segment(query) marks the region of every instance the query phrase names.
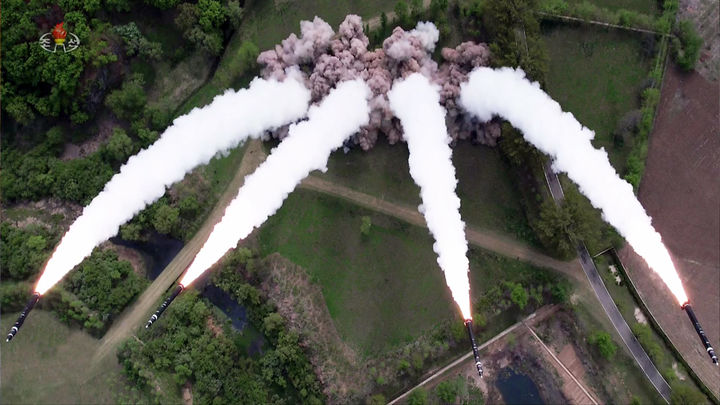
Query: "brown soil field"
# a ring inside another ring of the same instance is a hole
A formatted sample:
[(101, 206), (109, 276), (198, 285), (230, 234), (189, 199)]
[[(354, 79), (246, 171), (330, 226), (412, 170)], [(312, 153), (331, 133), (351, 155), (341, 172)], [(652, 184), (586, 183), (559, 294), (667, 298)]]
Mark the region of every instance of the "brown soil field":
[[(707, 81), (698, 73), (682, 74), (672, 64), (667, 69), (654, 131), (651, 135), (646, 170), (639, 189), (639, 199), (653, 219), (653, 224), (669, 249), (694, 308), (714, 347), (720, 347), (720, 191), (718, 182), (720, 178), (720, 127), (718, 112), (720, 108), (720, 83)], [(689, 364), (715, 394), (720, 396), (720, 368), (713, 366), (685, 314), (681, 311), (677, 302), (663, 283), (628, 246), (618, 252), (643, 300), (675, 346)]]

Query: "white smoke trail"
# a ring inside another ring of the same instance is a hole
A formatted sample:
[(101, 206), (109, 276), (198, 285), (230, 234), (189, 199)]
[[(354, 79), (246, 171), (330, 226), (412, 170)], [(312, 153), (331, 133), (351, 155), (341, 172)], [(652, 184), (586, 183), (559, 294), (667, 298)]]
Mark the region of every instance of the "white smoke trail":
[(36, 287), (36, 292), (43, 294), (92, 252), (93, 248), (117, 233), (120, 225), (126, 222), (147, 205), (161, 197), (165, 192), (166, 187), (182, 179), (186, 173), (198, 165), (206, 163), (219, 152), (233, 148), (250, 136), (259, 137), (265, 130), (275, 128), (297, 120), (305, 114), (310, 98), (310, 92), (295, 79), (288, 79), (281, 83), (273, 80), (255, 79), (247, 90), (229, 91), (215, 98), (211, 104), (175, 119), (173, 123), (154, 144), (129, 159), (106, 185), (103, 191), (94, 198), (64, 236), (48, 263)]
[(614, 226), (633, 248), (663, 280), (681, 304), (687, 302), (687, 297), (668, 251), (662, 242), (660, 234), (654, 230), (650, 218), (634, 194), (632, 186), (620, 178), (609, 162), (605, 149), (595, 149), (590, 142), (594, 136), (594, 132), (584, 127), (569, 112), (563, 112), (559, 104), (541, 90), (538, 83), (530, 83), (521, 69), (502, 68), (497, 70), (486, 68), (479, 68), (470, 74), (468, 83), (462, 86), (460, 101), (463, 107), (483, 120), (488, 120), (495, 114), (502, 116), (523, 132), (525, 139), (547, 154), (554, 158), (553, 170), (565, 172), (578, 185), (581, 192), (588, 197), (594, 207), (601, 209), (604, 220)]
[(344, 140), (356, 132), (362, 125), (366, 125), (369, 119), (369, 104), (370, 90), (361, 79), (341, 83), (317, 106), (312, 106), (308, 112), (308, 120), (292, 125), (289, 130), (289, 134), (272, 152), (265, 162), (252, 174), (246, 177), (245, 182), (238, 195), (228, 206), (222, 219), (214, 228), (207, 241), (195, 258), (180, 282), (185, 287), (202, 274), (255, 228), (263, 223), (280, 208), (284, 200), (312, 170), (325, 170), (330, 153), (342, 145)]
[(465, 319), (472, 319), (469, 295), (467, 244), (464, 231), (464, 224), (459, 213), (460, 201), (455, 192), (457, 181), (451, 158), (452, 154), (449, 144), (451, 140), (445, 127), (445, 110), (440, 104), (439, 88), (433, 85), (421, 74), (415, 73), (402, 82), (397, 82), (388, 94), (391, 109), (400, 120), (404, 131), (404, 137), (408, 145), (410, 174), (421, 189), (422, 205), (417, 208), (424, 214), (429, 229), (435, 238), (434, 249), (438, 256), (437, 261), (444, 273), (449, 288)]

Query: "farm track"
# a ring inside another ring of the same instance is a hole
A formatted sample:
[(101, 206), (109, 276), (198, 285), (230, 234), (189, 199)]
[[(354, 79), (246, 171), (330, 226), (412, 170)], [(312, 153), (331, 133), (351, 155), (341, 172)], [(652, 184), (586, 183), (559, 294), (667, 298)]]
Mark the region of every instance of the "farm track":
[(245, 176), (251, 173), (264, 161), (265, 155), (263, 151), (261, 141), (253, 139), (249, 141), (239, 169), (235, 176), (218, 201), (215, 207), (198, 232), (183, 248), (163, 271), (132, 305), (120, 315), (100, 341), (100, 345), (94, 355), (93, 361), (94, 365), (107, 356), (114, 353), (114, 349), (122, 342), (134, 334), (135, 330), (143, 326), (163, 295), (175, 282), (189, 265), (204, 244), (215, 225), (223, 217), (226, 206), (234, 199), (243, 183)]

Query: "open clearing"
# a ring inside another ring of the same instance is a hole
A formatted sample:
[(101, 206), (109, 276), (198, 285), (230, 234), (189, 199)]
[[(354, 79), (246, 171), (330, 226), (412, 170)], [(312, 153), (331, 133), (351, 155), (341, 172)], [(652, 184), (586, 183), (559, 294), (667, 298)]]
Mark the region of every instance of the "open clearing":
[[(720, 84), (707, 81), (697, 73), (682, 74), (671, 65), (667, 70), (654, 132), (651, 136), (646, 170), (639, 189), (639, 198), (653, 220), (654, 225), (667, 245), (696, 312), (714, 347), (720, 346), (720, 289), (720, 233), (720, 221), (718, 183), (720, 176), (720, 127), (718, 119)], [(680, 311), (678, 304), (665, 285), (630, 248), (626, 247), (619, 253), (641, 296), (675, 346), (694, 370), (698, 373), (715, 395), (720, 396), (720, 369), (713, 366), (685, 314)]]
[[(444, 320), (455, 318), (457, 313), (432, 249), (433, 240), (426, 229), (346, 202), (340, 199), (299, 189), (289, 196), (280, 210), (261, 228), (258, 238), (263, 255), (277, 252), (306, 269), (312, 279), (321, 286), (330, 313), (342, 338), (367, 355), (376, 354), (398, 344), (412, 340), (426, 330)], [(500, 280), (526, 280), (528, 276), (541, 270), (528, 264), (478, 249), (471, 249), (469, 255), (471, 266), (471, 286), (477, 297)], [(373, 225), (368, 236), (361, 235), (360, 228), (362, 216), (370, 217)]]
[[(531, 232), (521, 204), (521, 197), (513, 178), (510, 168), (503, 160), (498, 149), (480, 145), (476, 146), (461, 140), (453, 150), (453, 160), (458, 180), (457, 193), (461, 201), (461, 214), (466, 223), (517, 237), (530, 234)], [(332, 154), (328, 163), (328, 172), (317, 177), (390, 202), (411, 205), (415, 208), (420, 202), (420, 191), (409, 173), (407, 145), (403, 142), (390, 146), (382, 136), (374, 148), (366, 152), (356, 148), (345, 155), (341, 150)]]
[[(16, 338), (9, 344), (3, 342), (1, 375), (2, 383), (0, 394), (3, 403), (9, 404), (16, 403), (50, 404), (69, 403), (109, 403), (119, 401), (118, 394), (122, 388), (124, 378), (121, 373), (121, 367), (114, 356), (106, 358), (98, 368), (91, 367), (91, 354), (99, 345), (99, 341), (75, 327), (70, 327), (58, 320), (54, 314), (37, 308), (31, 314)], [(0, 326), (3, 331), (9, 330), (18, 313), (3, 314)]]
[(554, 23), (546, 23), (542, 26), (549, 57), (549, 69), (546, 88), (551, 97), (559, 103), (564, 110), (573, 113), (580, 123), (596, 132), (594, 146), (605, 148), (615, 169), (622, 175), (625, 169), (627, 155), (631, 149), (632, 139), (626, 139), (623, 148), (616, 148), (613, 144), (613, 133), (619, 120), (627, 113), (640, 107), (639, 98), (643, 83), (650, 68), (652, 55), (643, 56), (643, 47), (642, 36), (637, 34), (586, 26), (558, 25)]

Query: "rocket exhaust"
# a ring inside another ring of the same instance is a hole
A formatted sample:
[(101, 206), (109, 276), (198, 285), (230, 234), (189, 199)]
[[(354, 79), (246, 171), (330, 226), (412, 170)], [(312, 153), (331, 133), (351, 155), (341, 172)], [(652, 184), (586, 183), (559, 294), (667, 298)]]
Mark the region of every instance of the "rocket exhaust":
[(38, 301), (40, 297), (40, 293), (35, 292), (31, 298), (27, 303), (25, 307), (7, 335), (6, 342), (10, 342), (15, 336), (23, 324), (26, 318), (30, 312), (34, 307)]
[(694, 312), (688, 300), (681, 308), (682, 308), (687, 314), (693, 324), (695, 330), (703, 344), (708, 354), (715, 365), (718, 366), (718, 358), (715, 353), (711, 345), (709, 340), (706, 335), (697, 318), (694, 313)]
[(176, 297), (184, 290), (184, 286), (182, 284), (178, 284), (178, 285), (171, 295), (167, 298), (150, 318), (146, 324), (145, 328), (149, 328), (162, 314)]
[(471, 344), (475, 361), (475, 363), (478, 373), (479, 377), (483, 378), (483, 372), (482, 363), (480, 360), (478, 349), (472, 328), (472, 319), (465, 319), (464, 323), (466, 327)]

